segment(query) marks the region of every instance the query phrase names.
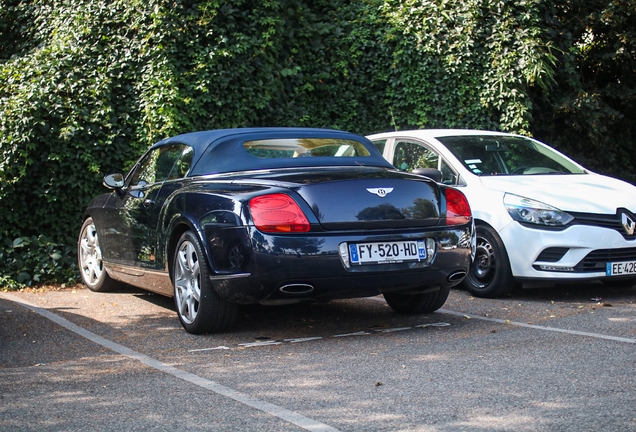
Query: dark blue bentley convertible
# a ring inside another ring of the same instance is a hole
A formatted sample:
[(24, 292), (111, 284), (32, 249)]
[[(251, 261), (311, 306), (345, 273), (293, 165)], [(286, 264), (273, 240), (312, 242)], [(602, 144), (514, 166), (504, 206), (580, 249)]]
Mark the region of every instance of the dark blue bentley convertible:
[(426, 313), (439, 309), (447, 299), (450, 287), (461, 282), (469, 268), (475, 243), (471, 212), (463, 193), (422, 176), (397, 171), (365, 137), (334, 130), (294, 128), (249, 128), (188, 133), (153, 144), (127, 174), (117, 173), (105, 176), (103, 184), (113, 192), (96, 197), (88, 206), (79, 237), (78, 256), (83, 281), (93, 291), (107, 291), (120, 282), (173, 297), (182, 326), (191, 334), (225, 331), (235, 322), (239, 305), (252, 303), (273, 304), (383, 295), (390, 306), (399, 313)]

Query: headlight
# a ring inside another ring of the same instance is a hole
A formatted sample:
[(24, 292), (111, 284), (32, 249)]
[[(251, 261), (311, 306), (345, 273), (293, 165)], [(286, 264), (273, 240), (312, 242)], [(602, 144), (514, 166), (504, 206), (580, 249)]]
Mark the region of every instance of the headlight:
[(504, 204), (508, 212), (513, 219), (520, 222), (549, 226), (564, 226), (574, 219), (571, 215), (547, 204), (534, 200), (511, 194), (506, 193), (504, 196)]

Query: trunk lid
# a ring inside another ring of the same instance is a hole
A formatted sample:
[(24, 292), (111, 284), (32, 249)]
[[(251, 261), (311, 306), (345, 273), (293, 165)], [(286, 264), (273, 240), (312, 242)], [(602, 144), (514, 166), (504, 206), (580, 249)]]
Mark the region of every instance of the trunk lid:
[(343, 171), (341, 167), (338, 171), (314, 171), (276, 176), (277, 180), (297, 184), (289, 188), (296, 191), (310, 207), (313, 213), (325, 230), (352, 230), (402, 228), (433, 226), (439, 223), (440, 215), (440, 190), (436, 183), (426, 178), (396, 171), (381, 169), (359, 169)]

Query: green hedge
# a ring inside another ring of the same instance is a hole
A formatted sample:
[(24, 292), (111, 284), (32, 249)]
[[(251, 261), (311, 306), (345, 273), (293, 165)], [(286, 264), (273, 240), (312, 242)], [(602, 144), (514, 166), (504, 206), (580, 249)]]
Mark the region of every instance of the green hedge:
[(554, 145), (588, 167), (603, 173), (636, 183), (636, 152), (634, 146), (636, 139), (636, 9), (633, 0), (590, 1), (584, 0), (561, 0), (546, 2), (550, 7), (546, 12), (547, 19), (545, 25), (547, 35), (554, 44), (558, 61), (555, 71), (555, 83), (549, 92), (530, 92), (534, 103), (532, 131), (535, 136)]
[[(38, 1), (0, 0), (0, 237), (13, 245), (15, 239), (43, 236), (60, 247), (72, 262), (83, 210), (90, 198), (104, 191), (100, 180), (105, 173), (129, 167), (145, 148), (159, 139), (186, 131), (245, 126), (304, 126), (337, 128), (364, 134), (396, 128), (449, 127), (497, 129), (541, 136), (593, 167), (631, 179), (623, 168), (632, 166), (631, 139), (634, 129), (633, 61), (633, 16), (619, 15), (630, 3), (611, 2), (610, 6), (595, 6), (588, 2), (468, 0), (464, 2), (400, 0), (314, 1), (271, 0), (267, 1), (68, 0)], [(628, 53), (608, 60), (608, 72), (620, 70), (631, 86), (628, 93), (597, 78), (596, 89), (586, 89), (591, 80), (586, 71), (620, 48)], [(590, 27), (604, 33), (608, 46), (581, 43)], [(38, 282), (20, 277), (2, 260), (0, 276), (22, 283)], [(47, 253), (37, 257), (47, 262)], [(57, 272), (49, 277), (59, 281)]]
[(73, 283), (76, 277), (77, 266), (73, 247), (53, 242), (48, 237), (41, 235), (24, 238), (20, 237), (13, 240), (5, 239), (3, 246), (0, 250), (0, 268), (2, 272), (0, 276), (0, 287), (13, 288), (19, 288), (49, 281), (55, 281), (63, 283)]

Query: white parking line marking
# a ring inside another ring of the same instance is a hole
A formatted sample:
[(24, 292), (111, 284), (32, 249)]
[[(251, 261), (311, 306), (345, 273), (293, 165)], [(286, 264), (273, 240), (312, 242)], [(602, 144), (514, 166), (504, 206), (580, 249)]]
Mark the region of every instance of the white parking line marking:
[(384, 329), (380, 329), (374, 330), (377, 332), (388, 333), (392, 332), (403, 331), (412, 329), (412, 327), (403, 327), (401, 328), (394, 328)]
[(431, 323), (418, 325), (414, 326), (417, 328), (436, 327), (444, 327), (452, 325), (450, 323), (442, 322), (438, 322), (436, 323)]
[(166, 364), (160, 361), (109, 340), (91, 332), (47, 310), (34, 305), (15, 296), (0, 292), (0, 297), (18, 304), (91, 341), (132, 359), (136, 360), (150, 367), (201, 387), (223, 396), (230, 398), (238, 402), (269, 414), (309, 431), (326, 432), (339, 432), (339, 430), (330, 426), (281, 407), (255, 398), (214, 382)]
[(256, 347), (274, 345), (278, 345), (282, 344), (282, 342), (272, 341), (258, 341), (260, 342), (256, 342), (239, 344), (239, 346), (248, 347)]
[[(485, 317), (458, 312), (445, 309), (439, 309), (435, 312), (471, 319), (476, 319), (503, 324), (512, 325), (540, 330), (557, 332), (575, 335), (591, 337), (602, 339), (615, 341), (636, 344), (636, 339), (626, 338), (579, 331), (556, 328), (555, 327), (539, 326), (525, 323), (515, 322), (508, 320)], [(377, 297), (370, 297), (368, 299), (382, 302), (386, 302), (383, 298)], [(432, 325), (438, 325), (441, 323), (429, 324)], [(420, 327), (424, 327), (427, 325), (423, 325)]]
[(309, 341), (322, 339), (322, 337), (307, 337), (303, 338), (287, 339), (283, 340), (286, 342), (295, 343)]
[[(273, 345), (279, 345), (285, 342), (292, 343), (296, 343), (317, 340), (323, 339), (323, 337), (318, 336), (316, 337), (293, 338), (287, 339), (283, 339), (283, 342), (279, 342), (275, 340), (259, 342), (237, 344), (240, 346), (245, 347), (257, 347)], [(376, 329), (375, 333), (389, 333), (401, 331), (411, 330), (415, 328), (438, 327), (443, 327), (450, 326), (450, 323), (442, 322), (431, 323), (416, 325), (412, 327), (407, 327), (383, 329)], [(333, 337), (343, 337), (356, 336), (371, 335), (372, 333), (364, 331), (359, 331), (353, 333), (341, 334), (330, 336)], [(217, 349), (215, 348), (191, 350), (189, 352), (208, 350)]]
[(545, 326), (541, 326), (502, 319), (491, 318), (474, 315), (443, 309), (440, 309), (436, 312), (467, 318), (499, 323), (540, 330), (556, 332), (602, 339), (636, 344), (636, 339), (625, 338), (594, 333), (563, 329)]
[(223, 346), (219, 346), (217, 347), (210, 348), (194, 349), (188, 350), (188, 352), (199, 352), (203, 351), (220, 350), (228, 350), (231, 348)]
[(332, 337), (343, 337), (356, 336), (365, 335), (369, 335), (370, 333), (363, 331), (359, 331), (359, 332), (343, 334), (335, 335)]

